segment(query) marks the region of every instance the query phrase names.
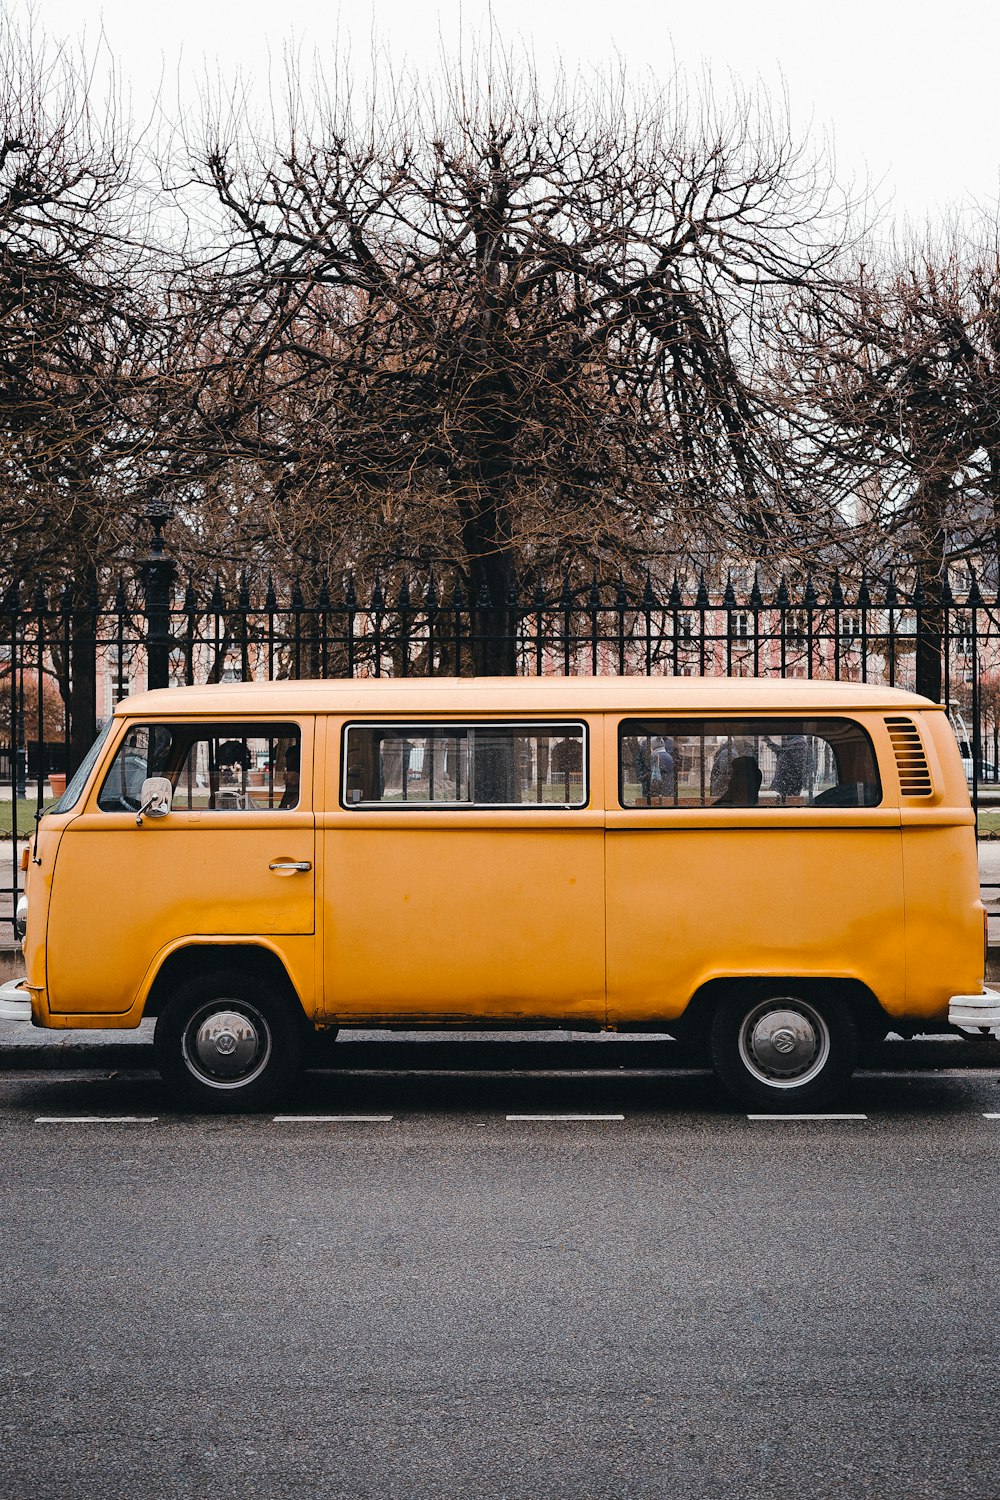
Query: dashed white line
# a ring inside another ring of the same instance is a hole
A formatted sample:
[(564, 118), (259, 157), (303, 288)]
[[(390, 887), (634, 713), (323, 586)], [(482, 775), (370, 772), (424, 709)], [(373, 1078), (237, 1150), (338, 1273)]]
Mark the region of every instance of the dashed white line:
[(1000, 1119), (1000, 1113), (995, 1113), (983, 1112), (983, 1118), (988, 1119)]
[(273, 1117), (273, 1123), (386, 1123), (392, 1121), (394, 1117), (390, 1115), (281, 1115)]
[(578, 1122), (601, 1121), (623, 1121), (625, 1117), (621, 1114), (508, 1114), (505, 1119), (509, 1122)]
[(159, 1117), (113, 1116), (81, 1116), (77, 1117), (55, 1116), (35, 1117), (35, 1123), (54, 1124), (114, 1124), (137, 1123), (155, 1123)]
[(782, 1113), (780, 1114), (748, 1114), (746, 1118), (752, 1121), (867, 1121), (868, 1115), (861, 1113)]

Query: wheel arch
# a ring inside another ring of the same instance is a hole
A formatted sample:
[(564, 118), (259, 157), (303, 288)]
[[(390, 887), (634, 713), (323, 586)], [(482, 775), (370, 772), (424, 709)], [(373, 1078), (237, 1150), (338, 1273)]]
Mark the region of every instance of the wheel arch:
[(720, 1002), (736, 993), (762, 998), (783, 991), (817, 1003), (825, 996), (835, 995), (847, 1004), (861, 1033), (866, 1036), (885, 1035), (891, 1024), (891, 1019), (869, 986), (857, 978), (810, 976), (786, 974), (765, 975), (754, 974), (728, 976), (707, 981), (696, 990), (676, 1023), (678, 1031), (689, 1037), (705, 1038), (714, 1012)]
[(297, 990), (281, 957), (272, 949), (257, 943), (183, 943), (165, 955), (148, 989), (142, 1012), (143, 1017), (157, 1017), (176, 986), (215, 967), (222, 967), (248, 974), (272, 984), (294, 1004), (308, 1030), (313, 1029)]

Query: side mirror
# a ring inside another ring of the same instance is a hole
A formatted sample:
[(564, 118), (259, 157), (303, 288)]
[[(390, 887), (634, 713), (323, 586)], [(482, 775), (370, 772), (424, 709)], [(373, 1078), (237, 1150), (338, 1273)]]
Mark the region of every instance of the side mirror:
[(143, 781), (140, 796), (140, 806), (136, 815), (136, 826), (141, 826), (143, 817), (159, 818), (168, 815), (172, 806), (172, 784), (167, 777), (150, 777)]

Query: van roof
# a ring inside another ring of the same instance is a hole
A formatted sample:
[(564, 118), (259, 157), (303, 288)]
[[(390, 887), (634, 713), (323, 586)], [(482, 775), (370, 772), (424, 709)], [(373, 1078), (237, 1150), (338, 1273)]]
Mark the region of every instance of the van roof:
[(160, 716), (178, 714), (202, 716), (311, 713), (428, 715), (482, 712), (517, 714), (568, 714), (604, 710), (635, 713), (698, 712), (881, 710), (940, 710), (942, 706), (916, 694), (882, 686), (824, 680), (737, 677), (545, 676), (539, 677), (308, 679), (222, 684), (153, 690), (125, 699), (115, 709), (116, 716)]

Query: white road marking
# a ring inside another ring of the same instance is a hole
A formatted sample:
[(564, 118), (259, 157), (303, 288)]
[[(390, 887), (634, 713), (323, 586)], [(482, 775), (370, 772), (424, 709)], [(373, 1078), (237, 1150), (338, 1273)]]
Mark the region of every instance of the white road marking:
[(868, 1119), (867, 1115), (862, 1113), (828, 1113), (824, 1114), (792, 1113), (780, 1114), (748, 1114), (746, 1119), (756, 1121), (864, 1121)]
[(991, 1113), (983, 1112), (983, 1118), (988, 1119), (1000, 1119), (1000, 1113)]
[(282, 1115), (273, 1117), (273, 1123), (337, 1122), (348, 1123), (383, 1123), (392, 1121), (394, 1117), (390, 1115)]
[(113, 1116), (94, 1116), (64, 1117), (44, 1116), (35, 1118), (35, 1123), (58, 1124), (133, 1123), (155, 1123), (159, 1117)]
[(508, 1114), (505, 1119), (509, 1122), (574, 1122), (597, 1121), (624, 1121), (624, 1114)]

